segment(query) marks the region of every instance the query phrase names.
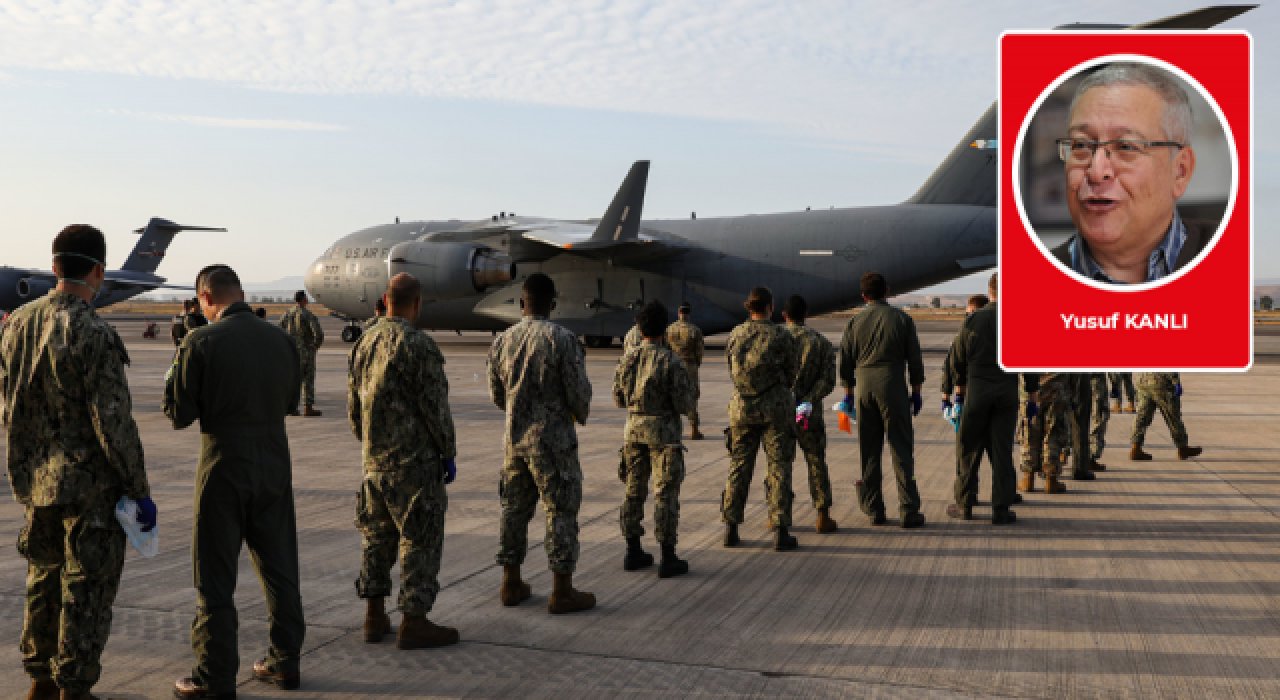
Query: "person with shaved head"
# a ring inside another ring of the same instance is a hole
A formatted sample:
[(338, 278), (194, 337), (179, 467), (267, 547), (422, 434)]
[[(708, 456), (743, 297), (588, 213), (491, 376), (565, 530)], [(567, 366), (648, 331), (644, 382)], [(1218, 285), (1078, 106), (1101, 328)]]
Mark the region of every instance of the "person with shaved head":
[(387, 316), (366, 331), (351, 352), (348, 388), (348, 413), (352, 433), (362, 442), (364, 475), (357, 501), (356, 524), (363, 538), (361, 574), (356, 582), (357, 595), (368, 602), (363, 634), (366, 643), (379, 643), (391, 628), (383, 601), (392, 591), (391, 571), (399, 556), (402, 575), (398, 606), (404, 618), (397, 634), (397, 647), (403, 650), (445, 646), (459, 641), (458, 630), (439, 626), (426, 619), (438, 594), (447, 497), (445, 486), (456, 477), (456, 437), (448, 400), (448, 381), (444, 371), (445, 360), (433, 338), (413, 325), (421, 307), (421, 285), (415, 277), (402, 272), (391, 279), (384, 297)]

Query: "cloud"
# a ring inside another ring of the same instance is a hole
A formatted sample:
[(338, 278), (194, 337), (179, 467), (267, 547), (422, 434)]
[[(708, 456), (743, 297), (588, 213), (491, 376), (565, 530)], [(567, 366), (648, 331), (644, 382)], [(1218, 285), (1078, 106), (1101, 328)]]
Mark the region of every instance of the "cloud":
[(149, 113), (124, 110), (104, 110), (100, 113), (116, 116), (132, 117), (156, 121), (176, 122), (206, 127), (268, 130), (304, 131), (346, 131), (345, 126), (323, 123), (291, 120), (233, 118)]

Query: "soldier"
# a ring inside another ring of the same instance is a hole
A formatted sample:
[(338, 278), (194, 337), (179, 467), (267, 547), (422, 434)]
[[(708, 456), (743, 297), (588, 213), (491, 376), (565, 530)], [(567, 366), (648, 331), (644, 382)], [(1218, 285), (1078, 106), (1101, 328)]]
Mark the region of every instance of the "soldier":
[(500, 541), (497, 563), (505, 568), (499, 597), (504, 605), (514, 606), (531, 596), (531, 587), (521, 579), (520, 568), (527, 552), (527, 530), (540, 495), (546, 515), (545, 547), (549, 567), (554, 575), (554, 587), (547, 606), (552, 614), (575, 612), (595, 607), (595, 595), (573, 589), (572, 579), (579, 553), (577, 516), (582, 498), (582, 472), (578, 461), (575, 423), (586, 424), (592, 392), (585, 366), (585, 352), (574, 334), (547, 319), (555, 306), (556, 289), (550, 277), (537, 272), (525, 279), (521, 298), (522, 320), (496, 337), (487, 357), (489, 387), (494, 404), (506, 412), (505, 453), (500, 485), (502, 507)]
[(322, 412), (314, 409), (315, 390), (316, 353), (324, 341), (324, 333), (315, 315), (307, 309), (308, 299), (306, 292), (299, 290), (295, 295), (296, 306), (283, 314), (279, 324), (293, 339), (298, 347), (302, 380), (302, 402), (305, 407), (300, 415), (307, 416), (321, 416)]
[(691, 306), (687, 301), (679, 305), (679, 317), (676, 322), (667, 327), (665, 336), (668, 346), (682, 359), (688, 372), (694, 391), (694, 399), (693, 406), (688, 414), (691, 440), (703, 440), (704, 436), (699, 429), (700, 424), (697, 404), (700, 394), (699, 369), (704, 357), (704, 338), (700, 329), (690, 321)]
[(912, 416), (917, 415), (922, 407), (921, 389), (924, 377), (921, 351), (915, 326), (910, 316), (885, 302), (889, 287), (880, 272), (868, 272), (861, 278), (861, 292), (867, 306), (850, 320), (844, 332), (840, 353), (840, 377), (846, 389), (845, 404), (856, 406), (862, 477), (856, 484), (861, 508), (875, 526), (886, 523), (882, 491), (881, 460), (884, 442), (887, 436), (898, 485), (901, 526), (907, 528), (922, 527), (926, 519), (920, 511), (921, 502), (914, 476)]
[(772, 293), (767, 287), (752, 288), (745, 305), (751, 318), (733, 330), (726, 345), (726, 358), (734, 390), (728, 409), (729, 425), (725, 432), (730, 458), (729, 472), (722, 502), (722, 518), (726, 524), (724, 547), (739, 545), (738, 525), (742, 522), (759, 446), (763, 441), (768, 463), (765, 484), (770, 524), (775, 527), (775, 551), (790, 551), (798, 546), (796, 538), (789, 534), (794, 494), (791, 487), (792, 465), (795, 456), (794, 397), (791, 391), (798, 368), (798, 354), (795, 338), (771, 321), (774, 309)]
[[(952, 394), (957, 382), (957, 377), (954, 370), (954, 363), (955, 343), (954, 338), (943, 365), (942, 389), (944, 410), (949, 407)], [(966, 319), (976, 311), (986, 307), (990, 301), (987, 295), (973, 295), (967, 300), (966, 313)]]
[(1090, 436), (1091, 470), (1095, 472), (1106, 470), (1106, 466), (1098, 461), (1106, 445), (1105, 435), (1109, 421), (1110, 414), (1108, 381), (1106, 373), (1095, 373), (1090, 375), (1093, 409), (1093, 421)]
[(56, 288), (42, 298), (22, 306), (7, 320), (0, 350), (0, 417), (7, 434), (7, 469), (14, 499), (24, 506), (25, 522), (16, 547), (27, 563), (25, 614), (20, 645), (24, 669), (33, 680), (28, 699), (88, 698), (101, 673), (100, 658), (111, 630), (112, 608), (123, 569), (127, 539), (113, 512), (122, 495), (137, 501), (147, 531), (156, 524), (156, 508), (149, 495), (143, 451), (131, 410), (131, 397), (124, 369), (130, 358), (114, 328), (96, 314), (90, 304), (104, 282), (105, 238), (95, 227), (74, 224), (63, 229), (53, 240), (53, 270), (59, 279)]
[(348, 389), (348, 411), (352, 433), (363, 442), (364, 475), (358, 501), (355, 524), (362, 534), (362, 568), (356, 587), (359, 597), (368, 601), (363, 636), (367, 643), (379, 643), (390, 630), (390, 618), (385, 614), (384, 598), (392, 593), (391, 571), (401, 551), (401, 586), (398, 606), (404, 618), (398, 632), (397, 647), (406, 650), (455, 644), (460, 638), (456, 629), (437, 626), (426, 618), (437, 598), (447, 502), (446, 486), (455, 478), (456, 438), (448, 400), (448, 381), (443, 368), (445, 360), (434, 340), (413, 325), (421, 305), (421, 284), (413, 277), (402, 272), (391, 279), (386, 294), (390, 314), (363, 336), (352, 352)]
[(305, 629), (299, 586), (299, 566), (290, 456), (284, 416), (297, 405), (301, 381), (297, 345), (277, 327), (256, 317), (245, 301), (238, 276), (228, 265), (212, 265), (198, 273), (195, 286), (206, 315), (215, 321), (187, 335), (166, 380), (162, 409), (176, 429), (184, 429), (199, 419), (202, 445), (196, 475), (192, 540), (193, 579), (197, 594), (197, 612), (190, 635), (197, 662), (190, 677), (175, 682), (175, 695), (184, 698), (234, 697), (239, 663), (234, 597), (240, 548), (246, 543), (266, 601), (270, 645), (266, 657), (253, 665), (254, 678), (289, 690), (298, 688), (300, 655)]
[(1072, 474), (1073, 480), (1095, 480), (1096, 476), (1091, 468), (1094, 463), (1090, 441), (1093, 403), (1091, 375), (1087, 373), (1073, 373), (1068, 375), (1069, 403), (1070, 447)]
[(1071, 378), (1067, 373), (1045, 373), (1040, 376), (1038, 392), (1031, 388), (1031, 382), (1025, 383), (1019, 395), (1023, 405), (1019, 427), (1019, 437), (1022, 444), (1021, 477), (1018, 488), (1025, 493), (1033, 490), (1035, 473), (1042, 473), (1046, 480), (1045, 494), (1062, 494), (1067, 490), (1060, 480), (1062, 454), (1070, 441), (1071, 397), (1072, 393)]
[(643, 335), (638, 324), (631, 328), (623, 339), (623, 344), (622, 353), (624, 355), (640, 345), (643, 340)]
[[(1132, 373), (1111, 373), (1107, 375), (1112, 385), (1111, 397), (1115, 402), (1114, 411), (1118, 413), (1123, 412), (1134, 413), (1136, 393)], [(1122, 412), (1121, 405), (1121, 388), (1128, 402), (1128, 407)]]
[(832, 491), (826, 459), (827, 438), (823, 416), (823, 402), (836, 385), (836, 363), (834, 347), (824, 335), (806, 326), (807, 304), (803, 297), (794, 294), (785, 301), (783, 314), (786, 324), (785, 328), (796, 340), (798, 355), (798, 370), (792, 388), (797, 405), (808, 403), (814, 408), (804, 421), (796, 425), (797, 442), (805, 457), (808, 467), (809, 487), (814, 507), (818, 514), (814, 529), (821, 534), (835, 532), (839, 526), (828, 514), (833, 502)]
[(952, 345), (953, 369), (956, 376), (956, 401), (964, 405), (957, 434), (957, 474), (954, 492), (955, 504), (947, 507), (948, 516), (970, 520), (978, 488), (977, 475), (982, 453), (987, 452), (992, 466), (992, 525), (1015, 523), (1016, 515), (1009, 507), (1021, 500), (1015, 489), (1012, 448), (1020, 405), (1018, 389), (1021, 384), (1031, 397), (1025, 405), (1034, 416), (1036, 408), (1034, 397), (1038, 387), (1038, 378), (1035, 374), (1020, 375), (1004, 372), (998, 363), (997, 342), (999, 317), (998, 306), (998, 277), (993, 273), (988, 286), (991, 302), (974, 311), (964, 322)]
[(171, 322), (171, 337), (175, 346), (179, 346), (187, 333), (186, 322), (187, 317), (191, 312), (191, 304), (190, 300), (183, 300), (183, 310), (178, 314), (174, 316)]
[(189, 304), (190, 310), (185, 316), (184, 323), (185, 331), (184, 335), (198, 328), (208, 325), (208, 320), (201, 310), (198, 298), (194, 298), (185, 302), (184, 306)]
[(1158, 408), (1163, 416), (1181, 461), (1202, 454), (1202, 448), (1189, 446), (1188, 435), (1182, 420), (1181, 397), (1183, 392), (1179, 373), (1138, 373), (1136, 378), (1137, 392), (1137, 410), (1132, 430), (1130, 459), (1134, 461), (1150, 461), (1152, 456), (1142, 450), (1146, 433)]
[(687, 573), (689, 564), (676, 556), (680, 488), (685, 475), (679, 415), (691, 412), (694, 401), (694, 389), (681, 357), (660, 342), (667, 325), (668, 311), (660, 301), (651, 301), (644, 306), (636, 318), (645, 338), (640, 345), (623, 356), (617, 367), (613, 384), (613, 397), (617, 407), (629, 409), (623, 445), (620, 451), (619, 478), (627, 488), (620, 510), (620, 525), (628, 547), (622, 568), (632, 571), (651, 566), (654, 558), (642, 549), (640, 539), (644, 533), (642, 523), (650, 473), (654, 473), (654, 533), (663, 553), (658, 576), (665, 578)]

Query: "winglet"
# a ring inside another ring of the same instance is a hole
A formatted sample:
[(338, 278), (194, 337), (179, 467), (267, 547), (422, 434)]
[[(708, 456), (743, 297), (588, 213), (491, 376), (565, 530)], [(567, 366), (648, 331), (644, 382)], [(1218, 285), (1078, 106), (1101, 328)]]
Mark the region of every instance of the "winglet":
[(590, 240), (594, 242), (616, 242), (636, 239), (638, 235), (650, 161), (642, 160), (634, 163), (618, 190), (613, 200), (600, 221)]

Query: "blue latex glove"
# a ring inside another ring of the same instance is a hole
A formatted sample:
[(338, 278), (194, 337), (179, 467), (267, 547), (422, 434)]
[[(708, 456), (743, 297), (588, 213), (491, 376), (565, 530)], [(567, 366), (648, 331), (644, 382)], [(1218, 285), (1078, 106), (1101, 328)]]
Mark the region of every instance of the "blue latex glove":
[(1119, 400), (1121, 397), (1121, 387), (1119, 384), (1115, 384), (1112, 388), (1110, 392), (1110, 397), (1114, 400)]
[(955, 404), (958, 405), (963, 405), (964, 401), (964, 395), (962, 394), (958, 394), (955, 399)]
[(138, 510), (137, 515), (138, 522), (142, 525), (141, 532), (149, 532), (156, 526), (158, 514), (157, 507), (153, 500), (149, 496), (136, 501)]
[(1027, 418), (1034, 418), (1038, 415), (1039, 411), (1037, 406), (1035, 402), (1031, 400), (1028, 400), (1027, 405)]
[(919, 393), (914, 393), (911, 395), (912, 411), (912, 415), (917, 417), (922, 408), (923, 404), (922, 395)]
[(851, 397), (847, 396), (839, 403), (839, 411), (851, 416), (854, 414), (854, 408)]
[(942, 401), (942, 409), (945, 413), (948, 409), (952, 407), (952, 403), (950, 399), (944, 398)]
[(1180, 398), (1183, 393), (1183, 389), (1181, 384), (1176, 384), (1174, 388), (1174, 392), (1173, 394), (1175, 398)]
[(451, 458), (444, 461), (445, 473), (444, 484), (450, 484), (455, 480), (457, 472), (456, 463), (456, 459)]

